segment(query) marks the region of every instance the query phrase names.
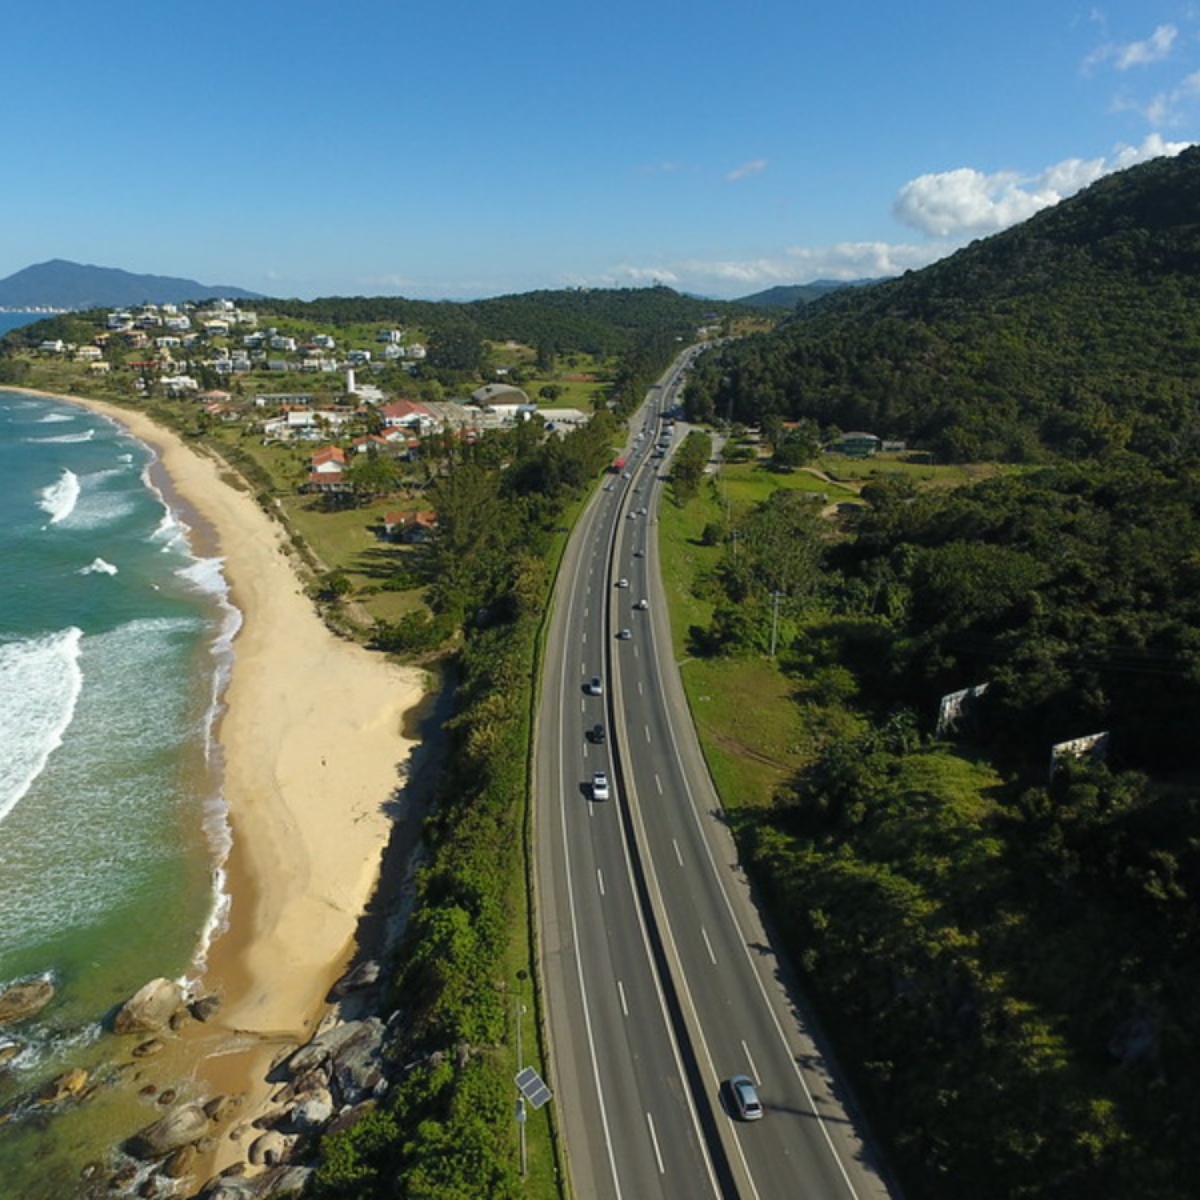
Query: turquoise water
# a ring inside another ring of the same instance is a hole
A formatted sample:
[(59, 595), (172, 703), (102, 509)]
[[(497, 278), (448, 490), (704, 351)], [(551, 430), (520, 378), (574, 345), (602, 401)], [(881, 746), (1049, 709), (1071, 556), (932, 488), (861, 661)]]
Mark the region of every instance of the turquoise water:
[(16, 1042), (17, 1056), (0, 1071), (0, 1113), (16, 1105), (17, 1114), (0, 1135), (0, 1197), (64, 1196), (63, 1184), (115, 1129), (103, 1100), (91, 1102), (94, 1115), (81, 1125), (78, 1114), (31, 1118), (21, 1100), (39, 1083), (79, 1063), (95, 1068), (111, 1052), (100, 1032), (104, 1016), (152, 977), (195, 978), (220, 914), (220, 871), (228, 840), (212, 728), (237, 616), (227, 603), (219, 563), (194, 557), (185, 528), (149, 481), (150, 451), (104, 419), (65, 403), (0, 391), (0, 840), (0, 987), (19, 979), (48, 975), (58, 988), (54, 1002), (33, 1020), (0, 1031), (0, 1044)]

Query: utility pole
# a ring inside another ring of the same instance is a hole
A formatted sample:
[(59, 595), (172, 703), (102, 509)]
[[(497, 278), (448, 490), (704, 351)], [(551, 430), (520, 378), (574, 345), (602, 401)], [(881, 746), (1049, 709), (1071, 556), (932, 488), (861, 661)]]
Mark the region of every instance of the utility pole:
[[(523, 984), (526, 977), (525, 969), (517, 971), (518, 990), (515, 1001), (517, 1066), (519, 1076), (523, 1069), (522, 1032), (522, 1018), (524, 1013), (523, 996)], [(527, 1170), (526, 1121), (525, 1097), (523, 1091), (518, 1095), (516, 1117), (519, 1128), (520, 1156), (520, 1173), (522, 1178), (526, 1178)]]

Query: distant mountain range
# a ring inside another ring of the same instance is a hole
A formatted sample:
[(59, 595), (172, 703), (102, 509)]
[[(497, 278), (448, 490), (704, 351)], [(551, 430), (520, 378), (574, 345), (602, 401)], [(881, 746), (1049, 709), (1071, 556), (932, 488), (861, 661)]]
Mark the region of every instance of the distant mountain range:
[(262, 299), (262, 295), (227, 285), (206, 285), (188, 279), (131, 273), (121, 269), (79, 264), (59, 258), (25, 268), (0, 281), (0, 308), (21, 310), (54, 309), (84, 310), (94, 308), (122, 307), (144, 303), (175, 303), (212, 299)]
[(822, 298), (831, 292), (850, 287), (856, 287), (878, 281), (872, 280), (838, 281), (832, 280), (816, 280), (807, 284), (778, 286), (738, 299), (734, 303), (754, 307), (764, 307), (793, 309), (799, 306), (806, 305)]

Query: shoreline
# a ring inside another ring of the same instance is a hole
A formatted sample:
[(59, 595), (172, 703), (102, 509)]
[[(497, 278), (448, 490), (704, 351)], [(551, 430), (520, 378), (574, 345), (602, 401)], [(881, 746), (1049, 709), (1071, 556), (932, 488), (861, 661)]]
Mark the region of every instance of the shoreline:
[(355, 952), (357, 936), (376, 894), (383, 856), (402, 813), (395, 812), (407, 761), (419, 742), (405, 733), (403, 721), (427, 698), (426, 673), (397, 665), (330, 632), (307, 597), (287, 549), (287, 531), (227, 477), (233, 472), (217, 455), (198, 450), (141, 412), (89, 398), (18, 387), (9, 389), (80, 406), (115, 422), (155, 453), (149, 472), (165, 503), (187, 524), (193, 554), (221, 559), (230, 602), (242, 616), (214, 729), (231, 843), (223, 868), (227, 913), (207, 952), (199, 990), (219, 996), (222, 1005), (208, 1022), (185, 1027), (161, 1067), (205, 1097), (238, 1097), (236, 1127), (221, 1129), (212, 1149), (197, 1166), (196, 1183), (245, 1158), (254, 1119), (267, 1111), (276, 1086), (266, 1078), (279, 1054), (308, 1040), (332, 1007), (330, 991)]

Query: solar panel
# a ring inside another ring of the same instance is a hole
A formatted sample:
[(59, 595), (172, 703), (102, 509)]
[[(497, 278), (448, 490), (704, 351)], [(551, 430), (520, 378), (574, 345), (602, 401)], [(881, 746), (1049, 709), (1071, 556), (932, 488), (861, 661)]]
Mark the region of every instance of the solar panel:
[(534, 1109), (540, 1109), (552, 1096), (552, 1092), (533, 1067), (525, 1067), (515, 1077), (515, 1081), (518, 1088)]

